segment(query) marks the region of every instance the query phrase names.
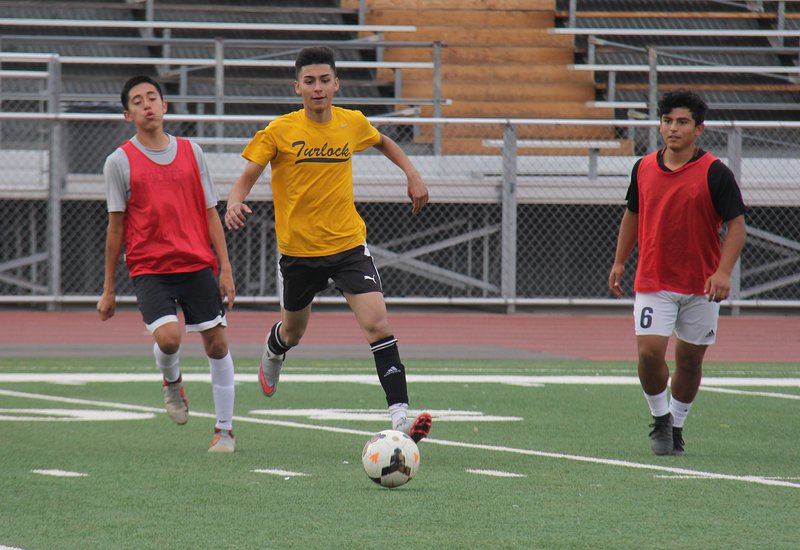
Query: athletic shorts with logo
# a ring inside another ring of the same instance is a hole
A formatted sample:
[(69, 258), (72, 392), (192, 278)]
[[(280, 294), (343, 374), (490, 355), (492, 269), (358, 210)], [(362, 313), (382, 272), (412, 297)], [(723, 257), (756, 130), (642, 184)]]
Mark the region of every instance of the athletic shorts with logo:
[(656, 335), (669, 337), (674, 332), (679, 339), (688, 343), (698, 345), (709, 345), (716, 342), (720, 304), (716, 302), (709, 302), (706, 296), (665, 291), (653, 293), (636, 293), (634, 304), (635, 333), (637, 336)]
[(161, 326), (170, 322), (178, 322), (176, 305), (180, 305), (184, 315), (187, 332), (200, 332), (214, 327), (220, 324), (226, 327), (225, 311), (217, 281), (210, 267), (195, 272), (164, 274), (149, 274), (139, 275), (132, 278), (138, 306), (148, 331), (152, 333)]
[(300, 311), (310, 304), (317, 293), (326, 289), (331, 279), (336, 289), (343, 293), (360, 294), (371, 292), (383, 292), (381, 281), (377, 269), (366, 245), (361, 246), (333, 255), (318, 257), (297, 257), (282, 255), (279, 261), (279, 292), (282, 307), (289, 311)]

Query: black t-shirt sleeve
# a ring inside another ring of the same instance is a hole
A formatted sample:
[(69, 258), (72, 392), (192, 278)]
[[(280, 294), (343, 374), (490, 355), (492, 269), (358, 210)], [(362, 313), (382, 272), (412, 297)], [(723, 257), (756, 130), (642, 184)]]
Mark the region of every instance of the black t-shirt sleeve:
[(631, 212), (638, 213), (639, 209), (638, 179), (638, 169), (642, 159), (638, 159), (633, 168), (631, 174), (630, 183), (626, 195), (627, 207)]
[(735, 217), (746, 214), (746, 208), (743, 201), (739, 187), (731, 170), (723, 163), (718, 159), (709, 166), (708, 177), (709, 192), (715, 209), (722, 219), (727, 222)]

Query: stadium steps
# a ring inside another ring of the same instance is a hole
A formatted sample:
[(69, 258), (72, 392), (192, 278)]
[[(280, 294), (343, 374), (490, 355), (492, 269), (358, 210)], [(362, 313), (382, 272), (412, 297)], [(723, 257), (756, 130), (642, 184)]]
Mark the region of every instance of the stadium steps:
[[(538, 118), (581, 118), (598, 119), (613, 118), (613, 109), (587, 106), (596, 96), (592, 75), (569, 70), (568, 66), (575, 61), (572, 37), (549, 33), (555, 22), (555, 0), (367, 0), (366, 24), (407, 24), (416, 26), (418, 32), (404, 36), (388, 33), (386, 39), (438, 41), (447, 44), (441, 51), (441, 94), (453, 102), (440, 109), (443, 117)], [(403, 97), (430, 97), (434, 91), (430, 71), (403, 70)], [(460, 139), (444, 145), (443, 150), (458, 153), (458, 146), (466, 147), (463, 153), (480, 154), (497, 154), (482, 145), (480, 135), (456, 139), (445, 126), (441, 134), (446, 141)], [(387, 48), (384, 55), (387, 60), (430, 60), (430, 52)], [(563, 139), (585, 139), (586, 128), (569, 128)], [(423, 129), (417, 136), (421, 142), (427, 141), (432, 133)], [(358, 5), (357, 0), (342, 0), (342, 8), (351, 8)], [(433, 116), (433, 107), (423, 106), (422, 116)], [(613, 139), (613, 129), (609, 129), (604, 139)], [(473, 134), (479, 131), (477, 127), (463, 130)], [(587, 154), (585, 150), (575, 154)]]
[[(781, 49), (777, 40), (760, 37), (728, 37), (715, 34), (716, 30), (734, 30), (745, 31), (777, 29), (776, 3), (744, 2), (714, 2), (694, 0), (676, 0), (669, 2), (653, 2), (649, 0), (582, 0), (576, 13), (575, 26), (585, 28), (679, 29), (700, 29), (708, 32), (702, 36), (649, 36), (607, 37), (612, 41), (637, 47), (643, 50), (648, 46), (704, 47), (693, 51), (681, 51), (682, 60), (660, 55), (659, 63), (672, 64), (767, 66), (797, 66), (797, 50)], [(800, 118), (800, 109), (781, 109), (781, 105), (800, 104), (800, 89), (793, 79), (754, 74), (710, 73), (679, 74), (666, 72), (659, 74), (659, 92), (677, 88), (687, 88), (700, 91), (711, 107), (710, 119), (765, 119), (796, 120)], [(648, 95), (648, 74), (619, 72), (616, 81), (615, 102), (646, 102)], [(643, 51), (622, 50), (597, 46), (595, 60), (602, 64), (648, 64), (647, 54)], [(785, 22), (787, 31), (800, 27), (800, 2), (785, 2)], [(567, 0), (557, 0), (556, 25), (566, 26), (569, 13)], [(599, 71), (595, 73), (599, 101), (607, 97), (607, 73)], [(587, 57), (586, 37), (577, 36), (576, 40), (576, 63), (585, 62)], [(616, 110), (617, 117), (627, 116), (628, 108), (621, 107)], [(796, 39), (785, 39), (786, 46), (797, 45)]]

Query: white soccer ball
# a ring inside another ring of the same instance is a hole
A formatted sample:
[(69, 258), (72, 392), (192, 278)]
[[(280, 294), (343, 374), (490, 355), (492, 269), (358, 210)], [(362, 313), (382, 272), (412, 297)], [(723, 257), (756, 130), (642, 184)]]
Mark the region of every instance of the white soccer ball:
[(364, 446), (362, 454), (362, 463), (367, 476), (375, 482), (385, 487), (391, 488), (403, 485), (413, 478), (419, 468), (420, 456), (416, 443), (405, 433), (395, 430), (384, 430), (373, 435)]

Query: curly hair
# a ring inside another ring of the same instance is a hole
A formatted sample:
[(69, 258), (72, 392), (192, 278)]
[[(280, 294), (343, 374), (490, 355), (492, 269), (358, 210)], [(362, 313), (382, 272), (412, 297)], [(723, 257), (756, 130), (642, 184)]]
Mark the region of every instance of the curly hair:
[(704, 101), (697, 93), (684, 89), (678, 89), (667, 92), (663, 95), (659, 101), (657, 107), (657, 114), (659, 119), (664, 115), (666, 115), (676, 108), (685, 108), (690, 111), (696, 124), (699, 125), (704, 122), (708, 107)]

